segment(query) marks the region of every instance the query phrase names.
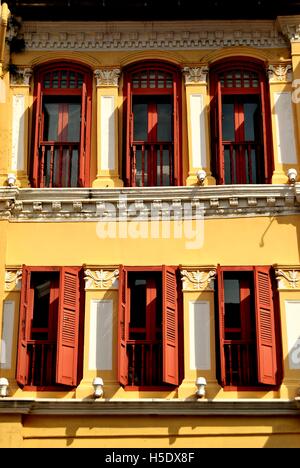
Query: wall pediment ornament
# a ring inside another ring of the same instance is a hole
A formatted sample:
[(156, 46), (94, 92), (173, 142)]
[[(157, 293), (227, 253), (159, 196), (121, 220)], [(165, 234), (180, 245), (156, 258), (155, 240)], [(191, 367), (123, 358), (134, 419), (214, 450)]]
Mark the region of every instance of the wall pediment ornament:
[(5, 290), (8, 291), (18, 291), (22, 288), (21, 287), (22, 269), (7, 269), (5, 272)]
[(105, 270), (101, 269), (97, 270), (87, 269), (84, 271), (85, 287), (86, 290), (99, 290), (114, 289), (118, 289), (118, 281), (119, 271), (118, 269), (110, 270)]
[(297, 269), (284, 269), (280, 268), (275, 270), (276, 279), (277, 281), (279, 291), (280, 290), (284, 289), (288, 289), (295, 290), (295, 289), (300, 290), (300, 267)]
[(190, 270), (182, 269), (181, 272), (182, 287), (183, 291), (214, 291), (214, 280), (216, 276), (216, 269), (209, 269), (211, 270), (204, 269)]

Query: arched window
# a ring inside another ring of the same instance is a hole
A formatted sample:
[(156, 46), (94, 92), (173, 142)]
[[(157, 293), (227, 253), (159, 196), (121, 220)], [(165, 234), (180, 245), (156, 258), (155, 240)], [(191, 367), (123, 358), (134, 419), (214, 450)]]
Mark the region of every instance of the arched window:
[(180, 96), (179, 73), (177, 69), (169, 64), (153, 62), (148, 62), (130, 67), (125, 71), (124, 90), (125, 99), (126, 155), (126, 161), (124, 165), (124, 174), (126, 186), (165, 186), (180, 185), (181, 181), (180, 156), (180, 124), (179, 120)]
[(34, 151), (32, 169), (32, 186), (37, 187), (81, 187), (89, 185), (90, 142), (91, 105), (91, 82), (90, 73), (84, 68), (79, 65), (68, 63), (57, 63), (44, 66), (38, 70), (35, 76), (35, 111), (34, 138)]
[(218, 64), (211, 69), (211, 125), (212, 139), (213, 171), (218, 184), (245, 184), (270, 183), (272, 174), (273, 160), (271, 133), (270, 108), (266, 74), (262, 66), (255, 62), (235, 59), (231, 59)]

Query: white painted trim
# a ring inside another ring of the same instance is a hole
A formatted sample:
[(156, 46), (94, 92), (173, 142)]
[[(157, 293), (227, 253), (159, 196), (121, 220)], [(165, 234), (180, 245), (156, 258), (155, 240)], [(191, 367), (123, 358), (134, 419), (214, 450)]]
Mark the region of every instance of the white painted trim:
[(189, 331), (190, 353), (190, 370), (211, 370), (210, 327), (210, 305), (208, 301), (189, 301)]
[(300, 369), (300, 301), (292, 300), (285, 300), (285, 307), (286, 323), (287, 333), (288, 355), (288, 361), (290, 369)]
[(100, 128), (101, 134), (101, 170), (115, 170), (115, 106), (115, 100), (114, 96), (101, 96), (100, 103), (101, 114), (100, 118), (101, 123)]
[(25, 119), (25, 96), (21, 94), (16, 94), (18, 95), (13, 95), (13, 101), (12, 105), (13, 109), (12, 116), (12, 154), (11, 169), (14, 171), (20, 170), (24, 170), (24, 159)]
[(10, 300), (11, 301), (4, 301), (3, 306), (2, 329), (2, 334), (0, 342), (0, 368), (5, 369), (11, 369), (12, 363), (12, 348), (13, 340), (14, 324), (15, 302)]
[(201, 94), (191, 94), (190, 97), (190, 109), (191, 129), (192, 151), (192, 162), (193, 168), (207, 168), (206, 151), (206, 135), (205, 130), (204, 107), (204, 96)]
[(282, 164), (297, 164), (297, 157), (295, 139), (295, 131), (292, 107), (292, 92), (281, 92), (279, 93), (274, 93), (276, 130), (276, 134), (278, 157), (278, 162)]
[(91, 300), (90, 317), (89, 351), (88, 370), (112, 370), (112, 359), (113, 337), (113, 300)]

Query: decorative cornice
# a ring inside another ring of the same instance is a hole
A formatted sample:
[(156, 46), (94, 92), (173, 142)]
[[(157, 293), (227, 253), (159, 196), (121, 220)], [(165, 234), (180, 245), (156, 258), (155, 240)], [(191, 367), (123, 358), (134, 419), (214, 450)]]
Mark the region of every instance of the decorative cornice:
[(210, 69), (206, 66), (203, 66), (199, 67), (184, 67), (183, 69), (183, 73), (185, 80), (185, 84), (194, 84), (207, 83), (207, 78), (209, 70)]
[(216, 276), (216, 269), (203, 269), (199, 270), (189, 270), (185, 269), (181, 270), (182, 282), (182, 287), (183, 291), (214, 291), (214, 280)]
[(122, 400), (116, 399), (94, 399), (94, 398), (82, 400), (72, 399), (52, 399), (26, 400), (11, 398), (2, 398), (0, 401), (0, 414), (22, 414), (43, 415), (47, 416), (56, 415), (70, 416), (121, 415), (159, 415), (176, 417), (185, 415), (190, 417), (207, 416), (259, 416), (263, 417), (270, 416), (295, 416), (299, 417), (299, 407), (296, 401), (292, 400), (284, 400), (276, 399), (272, 400), (260, 399), (244, 399), (218, 400), (196, 399), (182, 400), (176, 399), (172, 400), (168, 399), (142, 399), (136, 400), (126, 399)]
[(94, 71), (94, 73), (96, 80), (97, 87), (103, 87), (118, 86), (119, 78), (121, 71), (120, 69), (116, 68), (114, 69), (98, 69)]
[(8, 291), (19, 290), (21, 289), (21, 285), (22, 271), (21, 269), (7, 269), (5, 272), (5, 290)]
[(30, 83), (33, 72), (31, 68), (25, 67), (17, 67), (16, 71), (12, 74), (10, 74), (10, 85), (15, 87), (16, 86), (30, 86)]
[(279, 16), (277, 19), (279, 25), (283, 34), (291, 41), (296, 42), (300, 41), (300, 15), (294, 15), (292, 16)]
[(86, 269), (84, 278), (85, 280), (85, 289), (87, 290), (118, 289), (118, 282), (119, 270), (117, 269), (109, 271), (103, 270), (104, 269), (96, 270)]
[(289, 65), (281, 64), (277, 64), (275, 65), (269, 65), (269, 67), (267, 71), (268, 73), (269, 81), (270, 83), (285, 82), (292, 82), (292, 65), (288, 64)]
[(23, 33), (26, 45), (26, 50), (83, 50), (95, 51), (128, 50), (149, 50), (162, 49), (191, 50), (208, 49), (237, 46), (246, 46), (263, 48), (286, 47), (286, 40), (278, 29), (276, 22), (271, 20), (245, 21), (217, 21), (185, 21), (129, 22), (125, 21), (119, 22), (61, 22), (23, 22)]
[(298, 184), (293, 185), (250, 185), (231, 185), (184, 187), (170, 187), (86, 189), (80, 188), (38, 189), (0, 188), (0, 220), (7, 220), (11, 222), (40, 222), (109, 221), (123, 219), (136, 220), (139, 215), (139, 220), (144, 216), (143, 220), (165, 219), (164, 216), (169, 216), (169, 219), (187, 219), (196, 218), (225, 218), (292, 215), (300, 214), (300, 197)]
[(280, 268), (276, 269), (275, 272), (276, 277), (278, 286), (278, 290), (300, 290), (300, 265), (297, 269), (285, 268), (287, 269)]

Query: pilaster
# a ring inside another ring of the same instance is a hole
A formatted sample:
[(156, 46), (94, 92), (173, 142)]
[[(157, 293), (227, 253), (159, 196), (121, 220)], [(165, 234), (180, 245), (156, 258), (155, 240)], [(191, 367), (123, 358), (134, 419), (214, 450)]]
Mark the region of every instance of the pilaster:
[(120, 177), (119, 168), (118, 149), (119, 145), (118, 138), (118, 85), (120, 73), (120, 69), (115, 68), (113, 69), (98, 69), (94, 71), (97, 89), (97, 177), (93, 182), (92, 186), (96, 188), (103, 187), (122, 187), (123, 183)]
[(188, 165), (189, 163), (188, 176), (186, 183), (188, 185), (198, 185), (197, 172), (200, 170), (205, 170), (207, 175), (204, 185), (215, 185), (215, 179), (211, 176), (210, 167), (211, 167), (209, 157), (210, 153), (209, 149), (209, 124), (208, 120), (209, 98), (207, 90), (207, 86), (208, 66), (195, 66), (193, 67), (184, 67), (183, 71), (186, 93), (187, 117), (188, 153)]

